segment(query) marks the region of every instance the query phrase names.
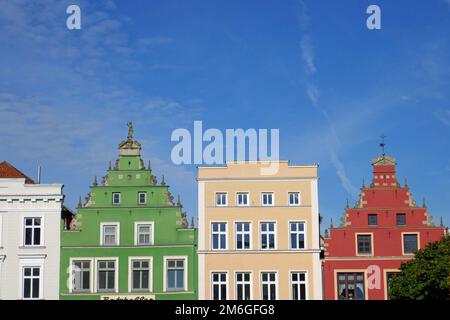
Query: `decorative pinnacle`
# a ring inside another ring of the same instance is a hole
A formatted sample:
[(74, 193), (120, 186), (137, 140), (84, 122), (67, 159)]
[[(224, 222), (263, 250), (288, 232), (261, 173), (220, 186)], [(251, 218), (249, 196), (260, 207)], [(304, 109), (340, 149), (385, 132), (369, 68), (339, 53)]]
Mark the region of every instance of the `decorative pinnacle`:
[(98, 177), (94, 176), (93, 186), (98, 186), (97, 178)]
[(81, 196), (79, 197), (79, 201), (77, 207), (78, 208), (82, 208), (82, 203)]
[(161, 185), (164, 186), (166, 185), (165, 178), (163, 174), (162, 176)]
[(177, 204), (177, 206), (181, 207), (182, 206), (180, 196), (178, 193)]
[(325, 235), (324, 233), (325, 238), (328, 238), (329, 237), (329, 233), (328, 229), (325, 229)]
[(349, 207), (349, 201), (347, 197), (346, 202), (346, 209), (350, 208)]
[(148, 164), (148, 170), (151, 170), (151, 162), (149, 159)]
[(363, 176), (362, 183), (362, 187), (365, 188), (366, 187), (365, 184), (365, 179)]
[(112, 163), (113, 162), (109, 161), (109, 165), (108, 170), (112, 170)]
[(444, 223), (442, 215), (440, 218), (440, 226), (443, 227), (444, 227)]
[(406, 176), (405, 179), (404, 186), (407, 187), (408, 187), (408, 182)]
[(194, 217), (192, 217), (191, 222), (191, 228), (194, 228), (195, 227), (194, 222)]
[(379, 145), (382, 149), (382, 155), (384, 158), (385, 154), (385, 141), (384, 141), (386, 137), (383, 133), (380, 137), (381, 139), (381, 143)]
[(132, 141), (133, 139), (133, 132), (134, 134), (133, 125), (131, 121), (129, 122), (127, 122), (128, 130), (128, 135), (127, 137), (128, 141)]
[(333, 225), (333, 220), (334, 219), (330, 218), (330, 228), (331, 228), (335, 227)]
[(423, 208), (427, 208), (426, 201), (425, 197), (423, 197), (423, 201), (422, 206)]

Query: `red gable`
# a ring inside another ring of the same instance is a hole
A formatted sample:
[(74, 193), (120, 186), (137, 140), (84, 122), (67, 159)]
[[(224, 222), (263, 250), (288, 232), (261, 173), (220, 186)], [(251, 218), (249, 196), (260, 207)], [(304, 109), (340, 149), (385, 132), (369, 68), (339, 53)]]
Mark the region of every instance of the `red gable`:
[(36, 183), (33, 180), (17, 169), (9, 163), (5, 161), (1, 162), (0, 163), (0, 179), (5, 178), (24, 178), (26, 184), (32, 184)]

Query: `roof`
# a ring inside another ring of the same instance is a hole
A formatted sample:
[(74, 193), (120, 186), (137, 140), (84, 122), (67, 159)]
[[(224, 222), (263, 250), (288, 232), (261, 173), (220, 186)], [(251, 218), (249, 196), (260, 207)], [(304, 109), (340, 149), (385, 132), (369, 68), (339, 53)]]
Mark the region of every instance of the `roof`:
[(19, 170), (9, 163), (5, 161), (1, 162), (0, 163), (0, 179), (9, 178), (24, 178), (26, 184), (35, 184), (34, 180), (33, 180)]

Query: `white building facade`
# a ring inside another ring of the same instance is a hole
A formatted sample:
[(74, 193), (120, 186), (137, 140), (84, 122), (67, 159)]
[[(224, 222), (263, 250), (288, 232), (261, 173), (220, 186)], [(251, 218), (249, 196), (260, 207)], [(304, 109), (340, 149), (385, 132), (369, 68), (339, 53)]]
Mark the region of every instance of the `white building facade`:
[(59, 298), (60, 231), (62, 206), (63, 201), (62, 184), (36, 184), (28, 182), (30, 178), (4, 178), (0, 176), (0, 299), (8, 300), (25, 299), (44, 299), (55, 300)]

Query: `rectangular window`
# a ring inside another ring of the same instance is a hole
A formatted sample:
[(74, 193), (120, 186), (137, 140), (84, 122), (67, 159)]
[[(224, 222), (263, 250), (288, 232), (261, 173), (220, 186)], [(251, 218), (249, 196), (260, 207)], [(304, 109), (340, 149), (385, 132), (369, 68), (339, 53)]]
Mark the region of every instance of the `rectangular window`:
[(277, 295), (276, 292), (277, 288), (276, 287), (276, 273), (274, 272), (262, 272), (261, 275), (262, 296), (262, 300), (276, 300)]
[(22, 293), (22, 299), (41, 299), (41, 293), (40, 295), (41, 290), (42, 280), (42, 272), (41, 267), (24, 267), (23, 270), (22, 286), (23, 284)]
[(292, 206), (296, 206), (300, 205), (300, 193), (298, 192), (289, 192), (288, 195), (289, 201), (289, 205)]
[(167, 291), (182, 291), (186, 289), (184, 289), (185, 277), (185, 260), (181, 259), (170, 259), (166, 261), (167, 265)]
[(212, 241), (212, 249), (215, 250), (225, 250), (227, 247), (227, 224), (225, 223), (212, 223), (211, 228), (212, 226), (212, 237), (211, 235)]
[(236, 249), (239, 250), (251, 249), (251, 238), (250, 223), (246, 222), (237, 222), (235, 226), (236, 228)]
[(227, 193), (216, 193), (216, 206), (227, 206)]
[(102, 238), (103, 242), (102, 245), (107, 246), (114, 246), (118, 245), (118, 225), (102, 225)]
[(248, 206), (249, 204), (249, 194), (247, 193), (237, 193), (237, 205), (240, 206)]
[(37, 218), (33, 217), (34, 218), (25, 218), (24, 221), (24, 245), (27, 246), (40, 246), (42, 243), (41, 239), (42, 235), (42, 229), (41, 231), (42, 223), (41, 225), (42, 220), (41, 218)]
[(376, 226), (377, 224), (377, 214), (368, 214), (368, 225), (371, 226)]
[(364, 300), (365, 298), (364, 277), (364, 273), (337, 273), (338, 297), (339, 300)]
[(101, 260), (103, 261), (98, 261), (97, 268), (98, 273), (97, 274), (98, 280), (98, 284), (97, 282), (99, 292), (114, 292), (115, 290), (116, 261), (112, 260)]
[(406, 214), (402, 213), (397, 213), (396, 216), (396, 221), (397, 225), (405, 225), (406, 223)]
[(305, 247), (305, 226), (303, 222), (291, 222), (290, 225), (290, 243), (291, 249), (304, 249)]
[(292, 272), (291, 275), (291, 288), (292, 300), (306, 300), (306, 273), (304, 272)]
[(131, 291), (150, 291), (150, 260), (131, 260), (132, 285)]
[(264, 222), (260, 224), (261, 245), (261, 249), (263, 250), (268, 249), (275, 249), (275, 244), (276, 232), (275, 230), (276, 224), (272, 222)]
[(112, 203), (115, 205), (119, 205), (121, 202), (121, 194), (118, 192), (113, 192), (112, 195)]
[(227, 273), (212, 273), (212, 300), (227, 300)]
[(387, 295), (387, 299), (390, 300), (391, 298), (391, 288), (392, 280), (401, 273), (399, 272), (387, 272), (386, 275), (386, 281)]
[(371, 235), (357, 235), (357, 250), (358, 254), (370, 254), (372, 253), (371, 242)]
[(404, 254), (411, 254), (415, 253), (418, 249), (418, 243), (417, 234), (403, 234), (403, 248)]
[(273, 201), (273, 193), (262, 193), (262, 206), (273, 206), (274, 202)]
[(152, 224), (137, 224), (136, 228), (136, 232), (137, 242), (136, 240), (137, 245), (152, 245), (153, 243), (153, 231)]
[(72, 292), (89, 292), (91, 289), (90, 285), (91, 265), (91, 261), (72, 261)]
[(145, 192), (139, 192), (138, 195), (138, 203), (141, 204), (146, 204), (147, 202), (147, 193)]
[(239, 300), (251, 300), (251, 273), (247, 272), (237, 272), (236, 275), (236, 299)]

